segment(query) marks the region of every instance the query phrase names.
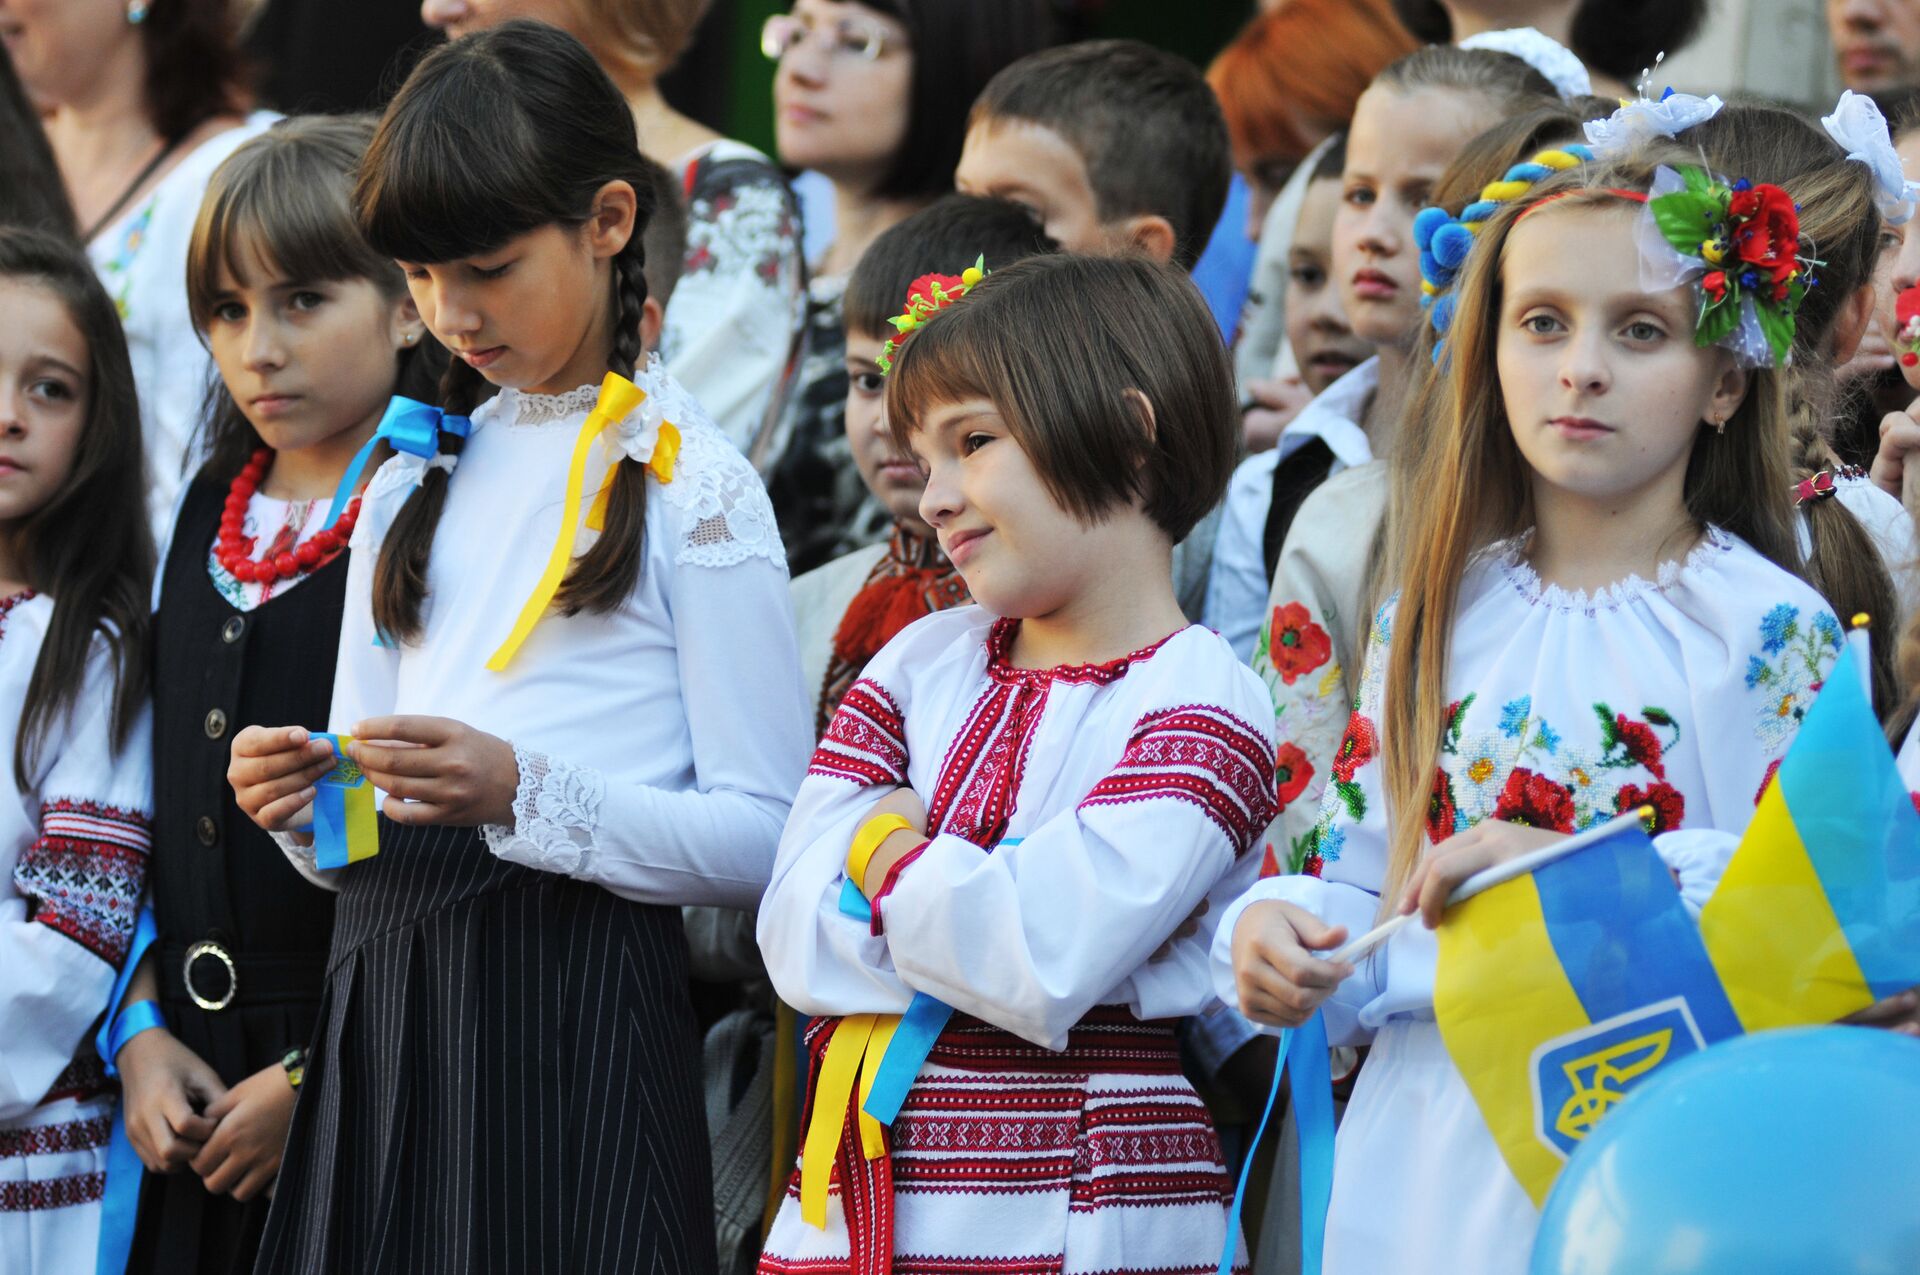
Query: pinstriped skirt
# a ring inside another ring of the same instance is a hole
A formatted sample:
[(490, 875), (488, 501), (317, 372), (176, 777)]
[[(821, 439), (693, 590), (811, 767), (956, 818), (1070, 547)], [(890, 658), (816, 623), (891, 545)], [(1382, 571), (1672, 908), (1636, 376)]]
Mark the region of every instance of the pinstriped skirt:
[(502, 862), (472, 828), (401, 826), (381, 818), (381, 855), (345, 871), (316, 1035), (256, 1268), (260, 1275), (349, 1271), (364, 1275), (633, 1271), (709, 1273), (715, 1265), (709, 1157), (700, 1093), (697, 1036), (688, 997), (685, 941), (677, 909), (625, 901), (595, 886)]

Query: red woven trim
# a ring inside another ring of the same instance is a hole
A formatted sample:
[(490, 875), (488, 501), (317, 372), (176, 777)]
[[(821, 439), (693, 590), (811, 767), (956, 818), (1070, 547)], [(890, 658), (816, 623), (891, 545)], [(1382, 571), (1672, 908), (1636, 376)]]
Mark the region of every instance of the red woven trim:
[(889, 869), (884, 878), (880, 889), (870, 901), (870, 933), (877, 937), (884, 933), (881, 905), (895, 888), (903, 872), (923, 855), (931, 840), (923, 840), (920, 844), (896, 861)]
[(1133, 663), (1149, 659), (1186, 628), (1180, 629), (1142, 648), (1115, 659), (1098, 663), (1060, 665), (1044, 669), (1015, 668), (1010, 663), (1010, 651), (1020, 625), (1020, 619), (1009, 617), (995, 621), (987, 638), (988, 672), (995, 680), (1010, 683), (1042, 683), (1058, 681), (1074, 684), (1108, 684), (1125, 675)]

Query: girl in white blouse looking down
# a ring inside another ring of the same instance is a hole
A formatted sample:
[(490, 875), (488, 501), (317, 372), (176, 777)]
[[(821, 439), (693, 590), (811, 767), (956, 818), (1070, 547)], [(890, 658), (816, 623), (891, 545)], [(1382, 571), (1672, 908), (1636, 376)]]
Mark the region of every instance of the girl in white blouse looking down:
[[(513, 21), (455, 42), (424, 60), (389, 109), (368, 152), (354, 200), (368, 240), (401, 263), (422, 319), (452, 354), (436, 453), (395, 455), (369, 485), (355, 531), (330, 722), (383, 799), (377, 855), (328, 872), (291, 835), (279, 838), (299, 867), (341, 892), (321, 1021), (263, 1246), (260, 1268), (463, 1269), (469, 1246), (529, 1254), (516, 1269), (711, 1268), (714, 1236), (680, 904), (750, 906), (762, 891), (810, 739), (780, 545), (760, 481), (703, 410), (640, 346), (658, 332), (642, 273), (641, 231), (649, 211), (631, 120), (614, 87), (573, 37), (539, 24)], [(332, 747), (295, 724), (236, 737), (232, 776), (241, 807), (277, 834), (302, 828)], [(428, 1165), (433, 1148), (472, 1142), (480, 1154)]]
[[(1323, 796), (1309, 874), (1265, 879), (1225, 913), (1213, 949), (1216, 985), (1258, 1023), (1291, 1027), (1322, 1009), (1332, 1043), (1373, 1046), (1338, 1134), (1324, 1264), (1329, 1272), (1524, 1272), (1538, 1214), (1503, 1162), (1434, 1022), (1435, 926), (1449, 891), (1474, 872), (1641, 806), (1650, 807), (1655, 843), (1692, 908), (1704, 903), (1841, 644), (1840, 622), (1802, 578), (1775, 342), (1729, 349), (1695, 321), (1713, 295), (1687, 275), (1642, 276), (1650, 187), (1662, 191), (1685, 155), (1667, 151), (1547, 180), (1488, 222), (1465, 269), (1441, 380), (1414, 429), (1431, 432), (1414, 501), (1401, 525), (1407, 551), (1400, 592), (1376, 617), (1358, 701)], [(1323, 956), (1394, 910), (1423, 916), (1357, 969)], [(1791, 341), (1794, 301), (1775, 302), (1772, 278), (1737, 260), (1758, 294)], [(1799, 240), (1790, 214), (1754, 231), (1792, 267)], [(1756, 185), (1770, 209), (1791, 213), (1790, 196)]]

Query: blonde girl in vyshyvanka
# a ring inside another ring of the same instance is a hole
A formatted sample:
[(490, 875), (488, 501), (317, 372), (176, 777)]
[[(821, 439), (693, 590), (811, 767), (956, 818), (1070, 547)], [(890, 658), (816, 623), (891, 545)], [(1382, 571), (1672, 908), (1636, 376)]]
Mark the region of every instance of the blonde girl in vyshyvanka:
[[(1322, 875), (1263, 880), (1222, 917), (1213, 953), (1218, 988), (1258, 1023), (1290, 1027), (1322, 1008), (1332, 1042), (1373, 1046), (1338, 1135), (1325, 1265), (1327, 1272), (1523, 1272), (1538, 1214), (1503, 1162), (1433, 1023), (1434, 926), (1448, 892), (1469, 874), (1641, 806), (1687, 903), (1704, 902), (1841, 644), (1840, 622), (1800, 572), (1781, 362), (1792, 348), (1795, 310), (1811, 282), (1790, 191), (1692, 167), (1686, 150), (1671, 148), (1545, 180), (1488, 221), (1464, 268), (1441, 377), (1407, 428), (1432, 432), (1402, 522), (1400, 593), (1378, 612), (1354, 712), (1320, 810)], [(1706, 243), (1670, 244), (1653, 223), (1650, 197), (1697, 200), (1718, 227)], [(1390, 911), (1423, 916), (1358, 969), (1322, 957)]]
[(715, 1267), (710, 1169), (680, 904), (751, 906), (759, 898), (810, 740), (779, 541), (760, 480), (683, 388), (639, 353), (653, 334), (640, 243), (652, 200), (628, 109), (580, 43), (551, 27), (518, 20), (456, 41), (426, 57), (388, 108), (361, 167), (354, 203), (367, 240), (400, 263), (422, 320), (456, 358), (443, 385), (437, 443), (391, 459), (369, 484), (354, 531), (330, 720), (352, 760), (382, 795), (377, 850), (348, 832), (346, 866), (319, 871), (319, 849), (297, 843), (335, 749), (300, 723), (250, 727), (234, 740), (231, 776), (239, 803), (314, 878), (340, 892), (317, 1027), (256, 1271), (702, 1271)]
[(0, 604), (0, 766), (11, 798), (0, 802), (0, 1251), (5, 1269), (25, 1275), (67, 1275), (94, 1270), (114, 1097), (93, 1032), (133, 940), (148, 860), (151, 795), (148, 732), (148, 595), (154, 553), (148, 523), (139, 413), (127, 348), (113, 304), (79, 250), (40, 232), (0, 228)]
[(759, 916), (759, 942), (780, 995), (814, 1018), (809, 1109), (802, 1156), (760, 1260), (762, 1273), (911, 1270), (1212, 1270), (1227, 1241), (1229, 1184), (1210, 1117), (1180, 1069), (1174, 1023), (1211, 1003), (1206, 930), (1177, 933), (1211, 899), (1214, 913), (1254, 878), (1253, 842), (1272, 809), (1271, 717), (1265, 690), (1219, 635), (1185, 620), (1173, 594), (1171, 548), (1222, 495), (1237, 443), (1230, 370), (1197, 289), (1177, 269), (1136, 259), (1033, 257), (987, 277), (898, 344), (885, 393), (889, 423), (929, 476), (919, 508), (978, 604), (925, 616), (887, 643), (845, 695), (803, 782)]

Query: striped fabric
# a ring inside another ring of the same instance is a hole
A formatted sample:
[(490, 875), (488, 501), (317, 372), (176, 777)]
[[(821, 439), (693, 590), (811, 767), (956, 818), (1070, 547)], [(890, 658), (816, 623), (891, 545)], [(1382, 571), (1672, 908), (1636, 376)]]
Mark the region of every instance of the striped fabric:
[(382, 818), (380, 857), (345, 870), (320, 1021), (256, 1271), (370, 1275), (624, 1271), (710, 1272), (715, 1263), (710, 1171), (679, 911), (625, 901), (595, 886), (505, 863), (489, 853), (477, 829), (400, 826)]
[[(824, 1232), (805, 1225), (798, 1210), (799, 1174), (794, 1174), (759, 1267), (761, 1275), (961, 1275), (1121, 1275), (1132, 1272), (1213, 1272), (1224, 1244), (1231, 1187), (1210, 1117), (1181, 1070), (1170, 1023), (1142, 1023), (1121, 1007), (1100, 1007), (1073, 1029), (1066, 1051), (1050, 1052), (964, 1014), (956, 1014), (929, 1058), (888, 1137), (889, 1156), (866, 1162), (848, 1133), (838, 1159)], [(817, 1066), (836, 1020), (815, 1020), (809, 1038)]]

